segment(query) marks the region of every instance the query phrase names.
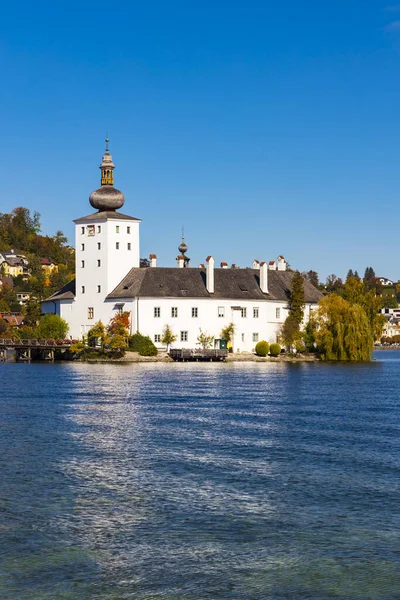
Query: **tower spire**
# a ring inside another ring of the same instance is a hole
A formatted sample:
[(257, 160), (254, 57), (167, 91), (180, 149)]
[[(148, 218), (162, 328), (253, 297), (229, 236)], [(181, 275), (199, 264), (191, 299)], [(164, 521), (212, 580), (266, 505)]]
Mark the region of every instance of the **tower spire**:
[(113, 171), (115, 167), (113, 162), (112, 157), (109, 151), (109, 145), (108, 130), (107, 132), (105, 142), (106, 143), (105, 150), (105, 154), (103, 155), (102, 162), (100, 166), (101, 172), (101, 186), (108, 185), (114, 186)]

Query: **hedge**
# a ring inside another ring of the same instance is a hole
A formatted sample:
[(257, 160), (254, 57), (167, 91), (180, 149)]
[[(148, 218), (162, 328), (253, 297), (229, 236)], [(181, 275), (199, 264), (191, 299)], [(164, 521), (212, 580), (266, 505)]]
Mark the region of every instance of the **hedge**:
[(269, 343), (263, 340), (257, 343), (255, 349), (256, 354), (263, 357), (267, 356), (269, 349)]
[(278, 357), (281, 352), (281, 347), (279, 344), (275, 343), (274, 343), (272, 344), (271, 344), (269, 349), (270, 353), (270, 355), (276, 357), (277, 355)]
[(130, 336), (128, 344), (131, 351), (138, 352), (142, 356), (154, 356), (158, 354), (157, 348), (155, 346), (152, 341), (148, 336), (144, 336), (139, 333), (137, 333), (131, 336)]

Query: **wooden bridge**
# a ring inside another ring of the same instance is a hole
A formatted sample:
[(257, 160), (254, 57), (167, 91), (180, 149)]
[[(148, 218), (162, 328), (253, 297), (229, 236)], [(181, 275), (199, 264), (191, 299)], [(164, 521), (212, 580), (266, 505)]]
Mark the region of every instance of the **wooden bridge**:
[(0, 338), (0, 362), (5, 362), (7, 350), (14, 350), (17, 361), (29, 362), (33, 359), (41, 360), (45, 360), (53, 362), (55, 357), (55, 350), (62, 350), (64, 351), (70, 348), (72, 341), (68, 340), (40, 339), (20, 339), (14, 338), (12, 339)]
[(169, 354), (173, 360), (178, 361), (221, 361), (225, 360), (228, 354), (228, 350), (214, 349), (203, 349), (199, 348), (197, 349), (171, 349)]

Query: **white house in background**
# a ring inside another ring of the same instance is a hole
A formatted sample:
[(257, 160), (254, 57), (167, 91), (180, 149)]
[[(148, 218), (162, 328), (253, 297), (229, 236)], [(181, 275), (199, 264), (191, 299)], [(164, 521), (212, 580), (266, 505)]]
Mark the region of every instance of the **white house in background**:
[(382, 285), (386, 285), (390, 286), (394, 284), (395, 283), (391, 280), (387, 278), (383, 277), (378, 277), (377, 279)]
[[(224, 262), (216, 269), (213, 256), (208, 256), (204, 265), (189, 267), (190, 259), (186, 256), (187, 248), (183, 238), (176, 261), (177, 266), (165, 268), (157, 267), (157, 256), (151, 253), (149, 267), (140, 267), (139, 238), (140, 219), (117, 212), (124, 204), (124, 195), (112, 185), (114, 165), (109, 151), (107, 138), (105, 152), (101, 165), (101, 187), (92, 193), (89, 200), (96, 213), (76, 219), (76, 279), (44, 301), (42, 305), (43, 312), (57, 314), (67, 321), (71, 338), (82, 338), (99, 319), (106, 324), (116, 313), (126, 311), (130, 313), (131, 333), (139, 332), (150, 337), (159, 348), (163, 330), (168, 324), (177, 336), (175, 347), (192, 348), (198, 345), (197, 339), (201, 330), (219, 339), (223, 328), (232, 323), (236, 326), (232, 348), (235, 352), (252, 351), (259, 340), (276, 341), (277, 332), (289, 313), (289, 299), (293, 273), (286, 270), (286, 260), (280, 255), (277, 261), (264, 262), (254, 261), (251, 268), (231, 268)], [(309, 283), (305, 282), (305, 322), (322, 294)]]

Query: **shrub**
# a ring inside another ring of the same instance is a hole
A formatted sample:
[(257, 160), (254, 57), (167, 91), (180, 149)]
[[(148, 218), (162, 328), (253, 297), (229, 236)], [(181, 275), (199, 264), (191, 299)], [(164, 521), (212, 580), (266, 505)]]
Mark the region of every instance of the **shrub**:
[(279, 344), (275, 343), (271, 344), (269, 349), (270, 353), (270, 355), (274, 357), (279, 356), (279, 355), (281, 352), (281, 348)]
[(269, 343), (263, 340), (257, 343), (255, 349), (256, 354), (263, 357), (267, 356), (269, 349)]
[(137, 333), (129, 337), (129, 350), (137, 352), (142, 356), (154, 356), (158, 354), (157, 349), (151, 340), (148, 336), (144, 336), (139, 333)]

